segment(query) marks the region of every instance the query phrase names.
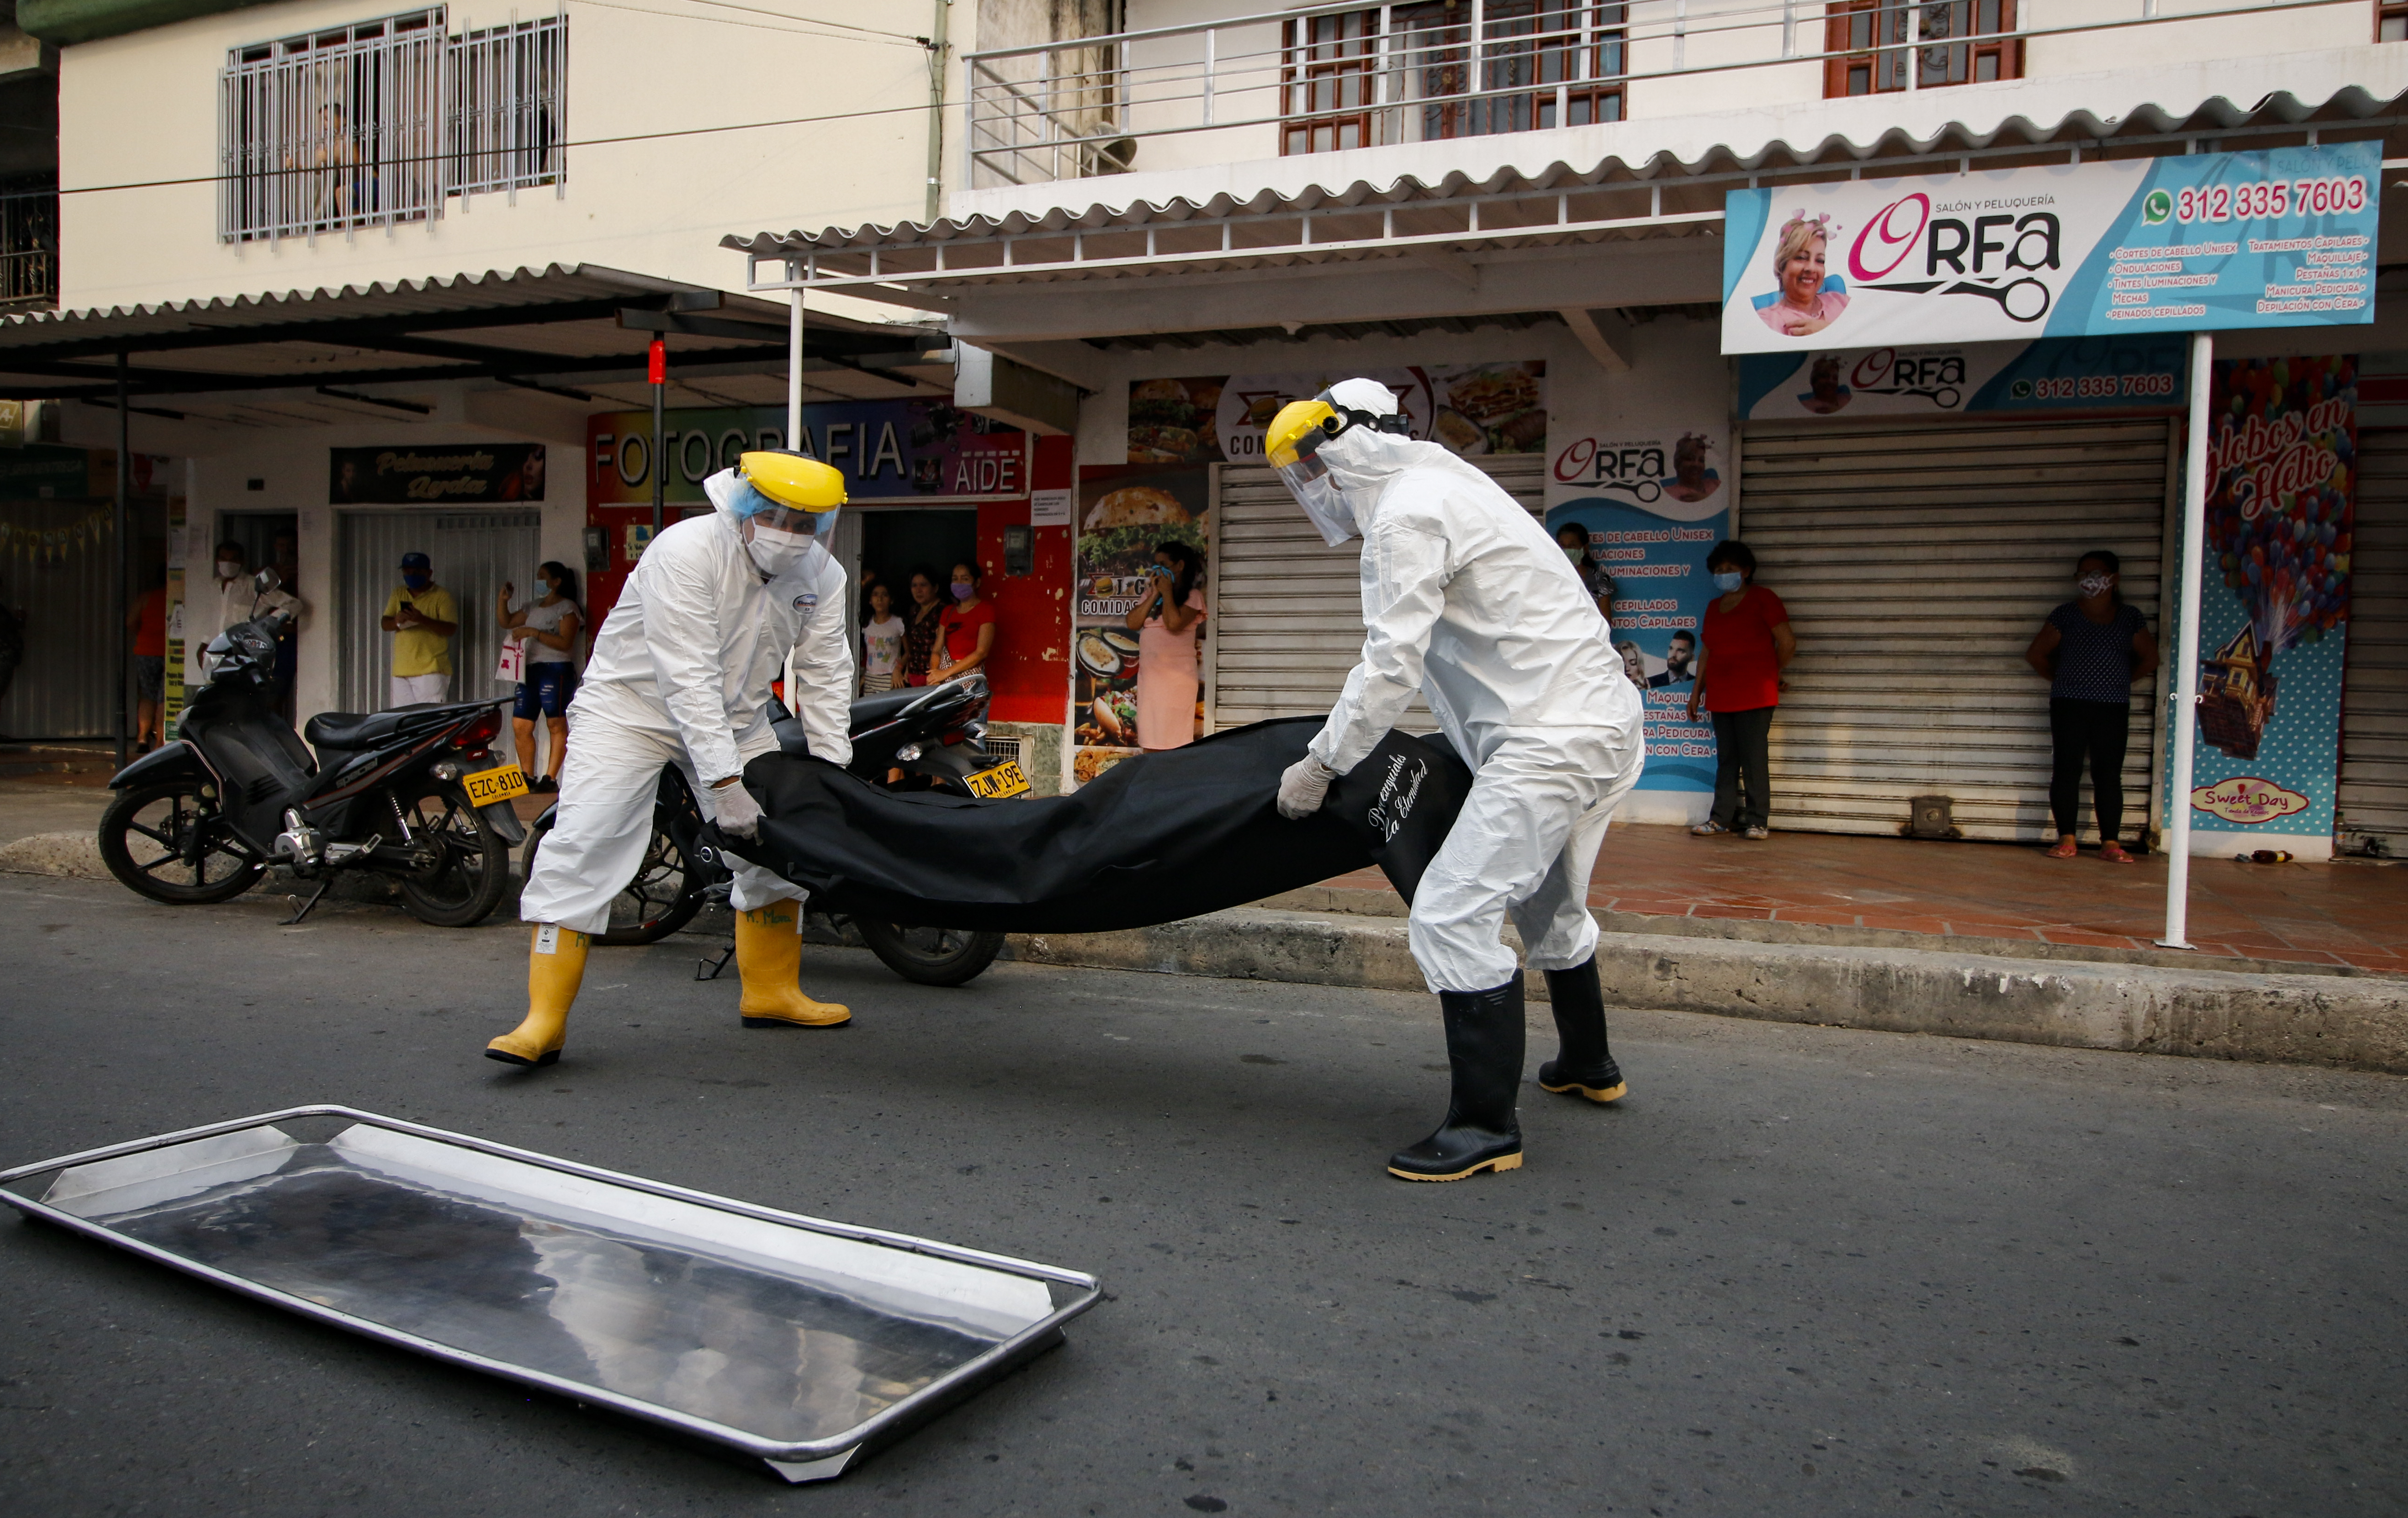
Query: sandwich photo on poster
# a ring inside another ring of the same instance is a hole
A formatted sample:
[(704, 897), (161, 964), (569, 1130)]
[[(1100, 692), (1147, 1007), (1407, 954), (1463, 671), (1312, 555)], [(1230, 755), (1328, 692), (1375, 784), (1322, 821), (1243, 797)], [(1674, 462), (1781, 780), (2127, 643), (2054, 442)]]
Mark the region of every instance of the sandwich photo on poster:
[[(1120, 760), (1141, 751), (1144, 740), (1139, 723), (1139, 684), (1142, 676), (1140, 632), (1125, 625), (1128, 615), (1144, 601), (1157, 547), (1166, 542), (1184, 544), (1202, 561), (1208, 552), (1209, 470), (1202, 465), (1089, 465), (1082, 468), (1074, 509), (1076, 538), (1072, 628), (1073, 785), (1082, 784)], [(1201, 704), (1181, 713), (1190, 739), (1197, 736), (1202, 718)]]

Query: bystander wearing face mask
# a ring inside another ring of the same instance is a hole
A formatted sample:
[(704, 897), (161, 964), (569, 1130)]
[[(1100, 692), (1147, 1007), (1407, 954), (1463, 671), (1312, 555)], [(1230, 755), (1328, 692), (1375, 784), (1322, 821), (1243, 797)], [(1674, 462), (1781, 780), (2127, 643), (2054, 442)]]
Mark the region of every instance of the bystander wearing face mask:
[(1717, 592), (1727, 594), (1739, 591), (1745, 583), (1743, 572), (1736, 570), (1728, 570), (1714, 573), (1712, 578)]
[(2114, 577), (2102, 574), (2091, 574), (2081, 577), (2077, 581), (2077, 587), (2085, 597), (2096, 597), (2105, 594), (2114, 584)]
[(242, 566), (239, 561), (221, 558), (215, 561), (215, 574), (217, 579), (229, 581), (238, 577), (242, 571)]

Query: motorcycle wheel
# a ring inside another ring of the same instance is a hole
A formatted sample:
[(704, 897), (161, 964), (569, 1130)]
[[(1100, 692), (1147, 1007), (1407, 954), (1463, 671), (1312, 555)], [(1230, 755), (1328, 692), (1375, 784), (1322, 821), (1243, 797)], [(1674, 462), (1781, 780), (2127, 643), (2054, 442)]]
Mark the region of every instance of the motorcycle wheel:
[(434, 842), (439, 852), (435, 862), (423, 870), (393, 874), (406, 910), (420, 921), (436, 926), (468, 927), (480, 923), (492, 912), (509, 885), (509, 845), (456, 783), (426, 782), (418, 797), (390, 793), (414, 837)]
[[(704, 896), (686, 858), (655, 812), (652, 833), (635, 878), (611, 902), (609, 926), (592, 940), (604, 946), (642, 946), (661, 940), (686, 925), (700, 909)], [(523, 860), (527, 878), (532, 879), (538, 849), (552, 825), (547, 822), (532, 833)]]
[(1005, 935), (999, 932), (972, 932), (953, 928), (911, 927), (857, 918), (853, 922), (867, 947), (889, 967), (909, 981), (937, 987), (959, 986), (977, 977), (994, 962), (1004, 945)]
[[(148, 898), (168, 904), (208, 904), (228, 900), (250, 889), (265, 874), (267, 866), (236, 840), (213, 803), (202, 794), (202, 782), (190, 779), (167, 780), (121, 792), (107, 809), (99, 827), (98, 847), (106, 866), (119, 882)], [(197, 863), (187, 860), (197, 840)]]

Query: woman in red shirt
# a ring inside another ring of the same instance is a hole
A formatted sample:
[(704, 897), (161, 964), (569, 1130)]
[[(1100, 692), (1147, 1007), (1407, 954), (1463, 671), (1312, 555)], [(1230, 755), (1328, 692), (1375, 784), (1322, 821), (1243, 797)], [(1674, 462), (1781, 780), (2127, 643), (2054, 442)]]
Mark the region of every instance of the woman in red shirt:
[(965, 562), (954, 566), (950, 589), (954, 602), (940, 613), (940, 633), (931, 663), (927, 683), (936, 684), (982, 669), (992, 652), (997, 631), (994, 606), (982, 598), (978, 588), (982, 573), (977, 564)]
[(1701, 699), (1711, 714), (1718, 751), (1715, 798), (1709, 820), (1690, 829), (1698, 837), (1736, 831), (1751, 840), (1769, 838), (1770, 790), (1767, 776), (1770, 728), (1784, 682), (1782, 672), (1795, 656), (1796, 643), (1784, 605), (1774, 593), (1753, 584), (1756, 565), (1752, 550), (1734, 540), (1724, 540), (1709, 552), (1706, 566), (1720, 594), (1706, 609), (1696, 681), (1688, 699), (1687, 717), (1694, 723)]

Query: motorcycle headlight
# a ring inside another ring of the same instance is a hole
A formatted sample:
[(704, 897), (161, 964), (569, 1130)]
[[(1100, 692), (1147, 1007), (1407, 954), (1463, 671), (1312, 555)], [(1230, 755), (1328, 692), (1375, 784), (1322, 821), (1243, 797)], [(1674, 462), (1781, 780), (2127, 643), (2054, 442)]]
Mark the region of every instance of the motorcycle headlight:
[(896, 751), (895, 757), (897, 762), (908, 763), (918, 759), (923, 752), (923, 746), (916, 741), (903, 745)]

